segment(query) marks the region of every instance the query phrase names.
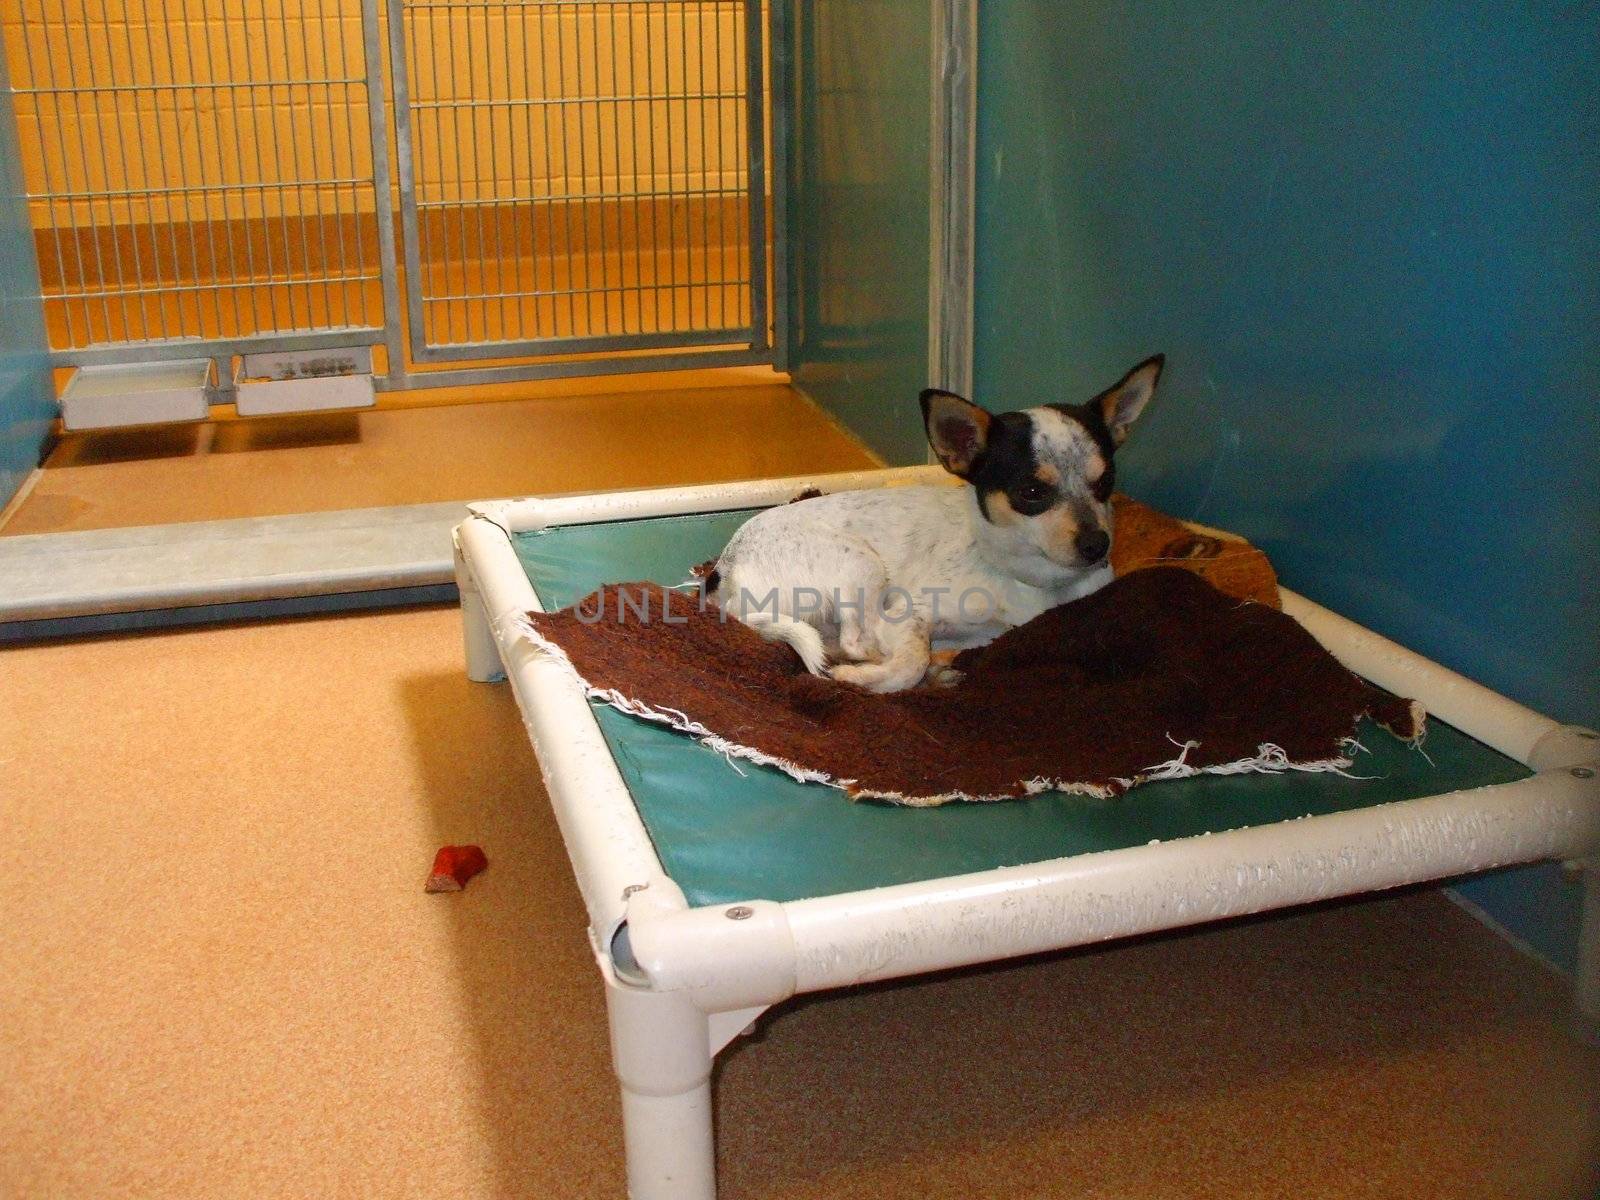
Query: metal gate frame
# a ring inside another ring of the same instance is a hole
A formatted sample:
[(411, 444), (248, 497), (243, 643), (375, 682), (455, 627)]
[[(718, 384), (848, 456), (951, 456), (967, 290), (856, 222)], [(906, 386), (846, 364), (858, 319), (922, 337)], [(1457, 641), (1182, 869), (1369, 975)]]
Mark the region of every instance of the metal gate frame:
[[(399, 386), (453, 385), (641, 371), (659, 371), (735, 365), (780, 364), (775, 348), (786, 344), (781, 325), (787, 306), (780, 291), (768, 309), (767, 164), (766, 48), (770, 45), (776, 56), (786, 0), (772, 0), (772, 31), (763, 20), (763, 0), (742, 0), (744, 18), (750, 315), (749, 324), (721, 329), (551, 337), (453, 343), (429, 343), (425, 321), (421, 240), (406, 19), (412, 0), (386, 0), (405, 282), (407, 340), (412, 363), (430, 365), (527, 356), (585, 355), (652, 350), (669, 351), (661, 354), (619, 354), (615, 357), (536, 361), (494, 368), (440, 370), (411, 375)], [(785, 159), (784, 108), (778, 88), (782, 76), (775, 56), (772, 73), (775, 102), (772, 107), (774, 223), (773, 264), (781, 262), (785, 253), (782, 176)], [(659, 1), (665, 13), (675, 0), (607, 0), (613, 4), (648, 6)], [(769, 312), (781, 322), (775, 336), (769, 335)], [(691, 346), (732, 346), (739, 349), (694, 351)], [(557, 8), (564, 0), (542, 0)], [(589, 103), (581, 98), (563, 103)], [(420, 3), (415, 8), (439, 7)]]

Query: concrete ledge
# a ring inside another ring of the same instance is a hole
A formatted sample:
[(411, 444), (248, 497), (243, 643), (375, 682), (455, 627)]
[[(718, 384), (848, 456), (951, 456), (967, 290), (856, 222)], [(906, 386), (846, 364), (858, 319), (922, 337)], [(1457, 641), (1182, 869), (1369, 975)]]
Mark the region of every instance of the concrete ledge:
[(110, 614), (437, 586), (453, 582), (450, 529), (468, 514), (465, 502), (443, 503), (58, 534), (0, 537), (0, 622), (29, 622)]

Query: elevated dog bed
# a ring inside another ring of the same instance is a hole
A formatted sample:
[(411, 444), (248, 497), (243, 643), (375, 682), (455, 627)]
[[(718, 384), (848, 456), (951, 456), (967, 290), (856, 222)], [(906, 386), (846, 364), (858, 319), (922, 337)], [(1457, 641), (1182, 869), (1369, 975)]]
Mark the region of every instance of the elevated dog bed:
[[(1131, 800), (1106, 799), (1118, 786), (1049, 790), (977, 813), (960, 804), (920, 815), (843, 802), (838, 792), (775, 767), (728, 761), (732, 747), (751, 735), (744, 726), (701, 727), (724, 738), (709, 745), (595, 698), (594, 715), (664, 864), (694, 904), (710, 904), (756, 896), (785, 900), (939, 877), (990, 867), (1223, 831), (1422, 796), (1448, 788), (1503, 782), (1528, 774), (1517, 764), (1435, 722), (1423, 754), (1356, 716), (1372, 703), (1372, 690), (1317, 651), (1344, 689), (1321, 719), (1315, 742), (1295, 745), (1303, 764), (1343, 764), (1347, 736), (1367, 749), (1348, 775), (1300, 771), (1279, 779), (1210, 773), (1145, 789)], [(614, 580), (629, 576), (666, 586), (684, 581), (690, 565), (713, 559), (735, 530), (759, 508), (558, 526), (514, 534), (511, 542), (544, 608), (568, 607)], [(705, 691), (736, 685), (752, 707), (760, 703), (769, 735), (796, 723), (846, 725), (857, 708), (884, 708), (915, 728), (921, 703), (945, 709), (960, 723), (961, 696), (907, 701), (858, 694), (843, 714), (797, 713), (788, 700), (855, 690), (802, 676), (791, 651), (715, 621), (711, 643), (730, 653), (725, 661), (696, 664)], [(1265, 558), (1241, 540), (1194, 534), (1146, 507), (1120, 507), (1117, 568), (1126, 584), (1137, 584), (1141, 565), (1171, 566), (1162, 549), (1175, 545), (1185, 570), (1251, 597), (1255, 613), (1294, 625), (1304, 650), (1310, 636), (1267, 604), (1278, 592)], [(674, 639), (686, 626), (591, 624), (553, 615), (532, 618), (540, 630), (566, 626), (582, 678), (603, 692), (619, 680), (610, 642), (620, 631)], [(1195, 734), (1164, 722), (1133, 747), (1123, 769), (1131, 775), (1178, 760), (1198, 764), (1201, 749), (1224, 764), (1246, 756), (1260, 761), (1263, 737), (1245, 739), (1244, 748), (1183, 747)], [(706, 712), (683, 712), (681, 691), (657, 678), (653, 700), (682, 714), (681, 728), (692, 728)], [(950, 763), (949, 745), (904, 728), (891, 736), (926, 746), (925, 762)], [(668, 677), (684, 663), (652, 664), (646, 652), (638, 668)], [(1091, 703), (1091, 721), (1110, 736), (1109, 712)], [(1410, 709), (1389, 715), (1409, 736)], [(1296, 744), (1281, 721), (1271, 735)], [(1183, 539), (1210, 538), (1201, 554)], [(840, 784), (859, 775), (846, 769), (835, 777)]]
[[(1073, 946), (1521, 862), (1600, 854), (1600, 741), (1593, 732), (1562, 726), (1285, 590), (1281, 618), (1257, 592), (1251, 621), (1294, 620), (1359, 676), (1395, 696), (1415, 696), (1431, 714), (1422, 751), (1363, 722), (1355, 736), (1367, 749), (1347, 771), (1190, 775), (1115, 796), (1046, 791), (1001, 803), (913, 807), (848, 800), (840, 791), (721, 753), (684, 734), (589, 698), (570, 664), (531, 636), (527, 613), (567, 607), (612, 580), (679, 584), (688, 565), (713, 557), (750, 512), (791, 500), (805, 485), (830, 490), (938, 481), (941, 471), (911, 470), (483, 504), (455, 531), (468, 669), (474, 679), (509, 677), (521, 707), (589, 916), (589, 935), (605, 984), (613, 1057), (620, 1085), (630, 1193), (637, 1200), (710, 1200), (715, 1190), (710, 1068), (715, 1055), (771, 1005), (794, 995)], [(1177, 687), (1156, 705), (1164, 749), (1140, 745), (1132, 766), (1181, 775), (1204, 755), (1253, 752), (1256, 734), (1229, 749), (1211, 728), (1201, 739), (1188, 732), (1194, 698)], [(1315, 762), (1361, 708), (1374, 708), (1407, 733), (1411, 713), (1343, 674), (1333, 691), (1351, 688), (1310, 745), (1275, 729), (1283, 753)], [(1227, 592), (1218, 565), (1246, 566), (1237, 544), (1201, 529), (1161, 537), (1152, 558), (1198, 567)], [(1590, 882), (1578, 980), (1579, 1010), (1600, 1021), (1600, 885)], [(1188, 582), (1138, 583), (1151, 608), (1192, 602), (1217, 615), (1217, 601)], [(830, 706), (826, 684), (785, 673), (775, 688), (845, 722), (856, 714)], [(1103, 682), (1149, 655), (1080, 654), (1078, 667)], [(1256, 672), (1274, 720), (1288, 708), (1271, 702), (1272, 672)], [(971, 679), (1005, 677), (1002, 662), (975, 663)], [(1164, 738), (1203, 742), (1185, 752)]]

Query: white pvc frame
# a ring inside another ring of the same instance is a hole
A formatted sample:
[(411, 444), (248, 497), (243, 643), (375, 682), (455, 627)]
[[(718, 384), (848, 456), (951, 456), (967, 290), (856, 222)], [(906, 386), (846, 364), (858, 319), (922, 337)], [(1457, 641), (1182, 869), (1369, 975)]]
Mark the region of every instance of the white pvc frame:
[(629, 1189), (634, 1200), (712, 1200), (715, 1194), (710, 1084), (712, 1058), (768, 1007), (793, 995), (974, 964), (1539, 860), (1585, 860), (1585, 906), (1576, 994), (1581, 1019), (1600, 1029), (1600, 734), (1550, 720), (1286, 590), (1283, 606), (1350, 668), (1382, 687), (1419, 699), (1432, 714), (1535, 770), (1524, 780), (1263, 826), (845, 894), (779, 903), (755, 897), (738, 904), (693, 909), (664, 870), (573, 673), (514, 631), (516, 616), (541, 608), (508, 535), (553, 526), (776, 505), (809, 487), (829, 491), (949, 480), (938, 468), (919, 467), (717, 485), (477, 504), (454, 534), (469, 676), (480, 681), (509, 677), (534, 746), (589, 915), (591, 943), (606, 983), (614, 1065), (621, 1084)]

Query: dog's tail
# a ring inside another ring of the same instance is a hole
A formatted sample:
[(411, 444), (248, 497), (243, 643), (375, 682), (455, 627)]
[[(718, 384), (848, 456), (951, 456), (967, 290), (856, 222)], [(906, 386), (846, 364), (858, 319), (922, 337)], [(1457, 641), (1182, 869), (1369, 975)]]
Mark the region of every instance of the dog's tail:
[(784, 643), (796, 651), (808, 672), (821, 676), (826, 675), (828, 665), (824, 642), (820, 632), (812, 625), (786, 616), (761, 613), (754, 613), (745, 618), (745, 622), (766, 640)]

